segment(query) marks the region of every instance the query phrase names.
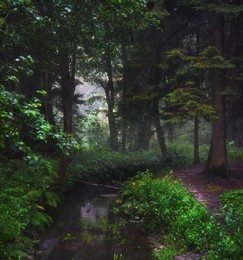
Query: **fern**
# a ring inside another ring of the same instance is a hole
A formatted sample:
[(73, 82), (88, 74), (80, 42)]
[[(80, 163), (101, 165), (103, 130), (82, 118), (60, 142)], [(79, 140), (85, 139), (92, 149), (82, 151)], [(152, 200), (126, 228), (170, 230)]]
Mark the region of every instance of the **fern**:
[(34, 227), (35, 228), (40, 231), (44, 231), (44, 229), (46, 225), (49, 226), (53, 221), (51, 217), (45, 213), (37, 211), (35, 212), (34, 212), (31, 219), (31, 223)]
[(52, 207), (56, 208), (58, 204), (60, 201), (59, 197), (53, 192), (47, 191), (44, 194), (44, 195), (47, 201), (47, 204), (51, 207)]

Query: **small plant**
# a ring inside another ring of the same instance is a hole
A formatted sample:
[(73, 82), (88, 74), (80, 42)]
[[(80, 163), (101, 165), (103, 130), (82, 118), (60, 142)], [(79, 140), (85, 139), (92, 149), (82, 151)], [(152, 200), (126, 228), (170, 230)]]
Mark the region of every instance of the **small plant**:
[[(161, 237), (165, 244), (169, 248), (175, 248), (184, 253), (191, 251), (199, 253), (206, 259), (239, 259), (243, 255), (242, 248), (243, 213), (242, 206), (242, 191), (234, 192), (225, 194), (222, 198), (225, 212), (226, 226), (216, 220), (215, 216), (211, 215), (204, 204), (200, 204), (195, 198), (184, 186), (180, 181), (174, 181), (170, 175), (160, 179), (153, 179), (151, 172), (147, 171), (136, 176), (125, 184), (121, 191), (121, 197), (114, 211), (123, 213), (124, 218), (129, 220), (129, 222), (137, 223), (143, 229), (150, 233), (154, 233)], [(172, 259), (175, 252), (168, 249), (159, 253), (153, 254), (158, 259)]]
[(242, 147), (238, 147), (235, 145), (233, 144), (235, 143), (229, 143), (227, 147), (228, 155), (229, 160), (243, 160), (243, 151)]
[(242, 247), (243, 243), (243, 202), (242, 204), (243, 198), (243, 189), (239, 190), (234, 190), (225, 192), (220, 198), (221, 198), (221, 202), (223, 206), (222, 208), (223, 210), (223, 216), (225, 220), (225, 225), (226, 229), (230, 235), (230, 243), (234, 245), (235, 253), (235, 255), (239, 256), (243, 256), (243, 251)]
[(176, 249), (172, 248), (163, 248), (162, 250), (153, 252), (152, 255), (152, 259), (157, 260), (174, 260), (177, 254), (177, 253)]
[(193, 146), (190, 144), (182, 144), (177, 142), (168, 145), (168, 149), (164, 159), (167, 166), (176, 167), (174, 166), (189, 165), (193, 162)]
[(0, 169), (1, 173), (0, 178), (0, 226), (1, 230), (0, 237), (0, 256), (4, 259), (23, 259), (27, 258), (26, 252), (30, 250), (34, 242), (33, 238), (26, 235), (38, 231), (43, 231), (44, 227), (52, 223), (52, 219), (46, 212), (45, 207), (56, 207), (59, 200), (56, 194), (50, 190), (50, 186), (53, 182), (56, 175), (55, 170), (55, 163), (47, 160), (39, 158), (39, 160), (31, 164), (21, 160), (8, 160), (0, 163)]
[(121, 254), (114, 253), (113, 258), (115, 260), (125, 260), (124, 256)]
[(130, 153), (114, 152), (110, 152), (102, 150), (94, 150), (90, 151), (77, 151), (73, 156), (72, 162), (70, 164), (69, 168), (70, 176), (75, 179), (79, 179), (93, 181), (104, 181), (106, 180), (121, 181), (133, 176), (139, 171), (145, 171), (147, 168), (151, 171), (158, 172), (164, 166), (163, 159), (159, 153), (152, 151), (143, 151)]

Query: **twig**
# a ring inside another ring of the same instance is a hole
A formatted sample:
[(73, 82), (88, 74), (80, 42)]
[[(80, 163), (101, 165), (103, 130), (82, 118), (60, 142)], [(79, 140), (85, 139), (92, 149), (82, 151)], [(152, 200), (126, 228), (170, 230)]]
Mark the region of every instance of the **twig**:
[(104, 187), (114, 189), (119, 190), (119, 187), (115, 186), (108, 185), (95, 183), (85, 182), (87, 181), (79, 181), (82, 183), (92, 186)]

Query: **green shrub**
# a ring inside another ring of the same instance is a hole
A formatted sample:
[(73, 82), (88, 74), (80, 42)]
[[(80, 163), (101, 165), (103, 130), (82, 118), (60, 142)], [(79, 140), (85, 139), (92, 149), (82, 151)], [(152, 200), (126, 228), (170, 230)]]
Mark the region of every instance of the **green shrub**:
[[(151, 233), (151, 232), (163, 237), (163, 241), (169, 245), (183, 252), (193, 251), (201, 254), (207, 259), (239, 259), (242, 254), (242, 214), (242, 201), (242, 192), (236, 193), (241, 197), (235, 205), (240, 205), (236, 212), (231, 210), (233, 216), (227, 215), (228, 224), (224, 226), (216, 220), (215, 216), (209, 213), (205, 205), (198, 202), (195, 198), (184, 186), (180, 181), (173, 180), (171, 176), (167, 176), (162, 179), (153, 179), (151, 173), (147, 171), (136, 176), (125, 184), (121, 191), (121, 197), (117, 202), (118, 206), (114, 211), (121, 212), (129, 222), (138, 223), (144, 229)], [(222, 198), (227, 201), (231, 201), (229, 193)], [(224, 208), (229, 212), (228, 206)]]
[(165, 156), (165, 163), (169, 166), (173, 167), (177, 166), (188, 165), (192, 164), (193, 160), (193, 145), (184, 143), (183, 144), (176, 142), (168, 145), (167, 152)]
[(175, 222), (174, 227), (175, 232), (177, 236), (183, 241), (182, 244), (187, 248), (193, 248), (197, 251), (207, 250), (210, 246), (211, 241), (215, 239), (214, 237), (214, 231), (217, 225), (214, 217), (209, 214), (205, 206), (195, 203), (192, 208), (182, 214), (179, 215)]
[(153, 252), (152, 255), (152, 259), (157, 260), (174, 260), (177, 254), (177, 253), (176, 249), (172, 248), (165, 248), (157, 252)]
[(56, 174), (54, 161), (52, 162), (40, 158), (35, 163), (29, 164), (23, 161), (17, 160), (8, 160), (0, 163), (0, 169), (1, 173), (0, 178), (0, 227), (1, 231), (0, 236), (0, 255), (2, 259), (7, 259), (12, 257), (14, 259), (27, 259), (26, 252), (30, 250), (33, 243), (33, 238), (27, 236), (28, 230), (38, 231), (42, 231), (45, 226), (50, 224), (52, 220), (49, 215), (45, 212), (45, 206), (53, 207), (57, 206), (58, 198), (50, 189), (50, 185), (52, 184)]
[(135, 175), (139, 171), (143, 171), (147, 169), (157, 172), (163, 167), (163, 162), (162, 158), (160, 154), (153, 151), (144, 151), (129, 153), (116, 152), (112, 152), (101, 150), (91, 150), (87, 151), (77, 152), (74, 155), (69, 167), (69, 170), (71, 178), (78, 179), (95, 181), (99, 181), (112, 180), (119, 181), (127, 179), (127, 178)]
[[(149, 170), (153, 172), (158, 172), (162, 170), (179, 166), (191, 165), (193, 161), (193, 144), (188, 144), (174, 143), (168, 145), (168, 149), (166, 154), (163, 157), (158, 150), (143, 151), (122, 153), (123, 152), (111, 152), (104, 150), (93, 150), (77, 151), (71, 156), (72, 160), (69, 166), (69, 178), (98, 181), (111, 180), (121, 181), (133, 176), (139, 171)], [(200, 158), (203, 163), (207, 160), (209, 149), (209, 145), (200, 145)], [(230, 159), (236, 159), (240, 153), (240, 149), (231, 147), (229, 150)], [(235, 152), (231, 152), (233, 148)]]
[[(169, 144), (167, 153), (165, 157), (165, 162), (170, 166), (174, 167), (176, 166), (180, 166), (191, 165), (193, 162), (194, 149), (193, 144), (185, 143), (174, 142)], [(199, 146), (199, 153), (200, 159), (203, 163), (207, 160), (209, 149), (209, 145), (204, 144)]]
[(243, 198), (243, 189), (239, 190), (234, 190), (225, 192), (220, 198), (221, 198), (221, 202), (223, 206), (223, 216), (225, 220), (225, 225), (226, 229), (231, 236), (231, 243), (234, 244), (235, 248), (235, 254), (241, 256), (243, 256), (243, 246), (242, 248), (243, 242), (243, 202), (242, 204)]
[(130, 220), (137, 221), (141, 221), (142, 220), (151, 231), (158, 228), (158, 225), (164, 227), (171, 229), (179, 215), (183, 214), (193, 207), (197, 202), (196, 200), (179, 181), (175, 181), (169, 176), (162, 179), (157, 179), (153, 180), (150, 173), (148, 171), (138, 175), (130, 181), (128, 181), (122, 190), (121, 195), (124, 202), (122, 206), (122, 210), (129, 215)]
[(230, 144), (227, 146), (228, 152), (228, 156), (229, 160), (243, 160), (243, 149), (242, 147), (238, 147), (232, 144)]
[[(193, 159), (194, 149), (193, 144), (185, 143), (175, 142), (169, 144), (167, 153), (164, 158), (165, 162), (167, 165), (172, 167), (186, 165), (191, 165), (193, 161)], [(237, 147), (233, 144), (229, 144), (227, 147), (228, 151), (228, 156), (229, 160), (242, 160), (243, 158), (243, 151), (242, 147)], [(201, 144), (199, 148), (199, 154), (201, 162), (206, 162), (207, 160), (210, 146), (205, 144)]]

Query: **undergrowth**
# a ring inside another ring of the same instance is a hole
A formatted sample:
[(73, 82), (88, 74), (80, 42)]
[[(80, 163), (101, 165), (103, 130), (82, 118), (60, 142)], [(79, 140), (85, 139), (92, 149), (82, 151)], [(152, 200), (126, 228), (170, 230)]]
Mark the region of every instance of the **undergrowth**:
[(235, 244), (235, 245), (239, 250), (241, 258), (238, 259), (243, 259), (243, 202), (242, 204), (243, 198), (243, 189), (240, 190), (234, 190), (225, 192), (221, 197), (221, 202), (223, 206), (222, 208), (223, 210), (223, 214), (225, 221), (225, 227), (229, 234), (230, 233), (232, 237), (233, 236)]
[[(131, 221), (142, 223), (150, 230), (157, 230), (160, 226), (163, 239), (173, 246), (165, 252), (160, 252), (156, 255), (174, 255), (174, 248), (178, 247), (177, 240), (182, 241), (181, 246), (183, 251), (192, 248), (197, 251), (203, 252), (207, 251), (213, 254), (225, 252), (225, 255), (238, 254), (239, 248), (242, 244), (243, 214), (242, 205), (233, 204), (241, 193), (228, 194), (223, 197), (225, 225), (223, 227), (216, 222), (203, 205), (199, 205), (190, 195), (181, 184), (173, 181), (169, 178), (153, 180), (147, 172), (134, 178), (131, 182), (127, 183), (123, 190), (123, 211), (131, 217)], [(57, 206), (58, 198), (53, 191), (53, 181), (56, 177), (56, 162), (38, 157), (31, 162), (15, 159), (0, 159), (0, 230), (0, 255), (2, 259), (25, 259), (31, 250), (36, 238), (35, 232), (42, 231), (44, 227), (51, 224), (52, 220), (47, 212), (47, 208)], [(162, 157), (159, 151), (145, 151), (124, 153), (120, 152), (110, 152), (102, 150), (80, 151), (70, 156), (69, 174), (64, 186), (64, 190), (71, 187), (79, 180), (99, 182), (120, 182), (132, 177), (139, 171), (159, 172), (178, 166), (191, 164), (193, 159), (193, 149), (192, 145), (174, 143), (168, 146), (168, 153)], [(240, 159), (241, 149), (229, 146), (229, 153), (230, 159)], [(207, 160), (208, 146), (200, 146), (201, 161)], [(173, 233), (174, 237), (169, 235)]]
[(56, 207), (59, 200), (56, 194), (50, 189), (56, 174), (54, 162), (44, 159), (38, 158), (38, 160), (32, 163), (28, 163), (22, 160), (5, 160), (0, 162), (0, 231), (0, 253), (1, 259), (27, 259), (28, 255), (31, 251), (37, 237), (37, 232), (42, 231), (46, 225), (50, 225), (52, 221), (51, 217), (46, 212), (46, 207)]
[(159, 150), (155, 150), (131, 152), (114, 152), (103, 150), (93, 150), (77, 151), (70, 157), (72, 158), (69, 167), (69, 175), (70, 181), (73, 179), (96, 181), (107, 181), (105, 180), (123, 181), (135, 175), (137, 172), (142, 171), (149, 170), (153, 172), (158, 172), (165, 169), (172, 169), (173, 167), (192, 164), (193, 158), (193, 147), (190, 145), (171, 144), (163, 157)]
[(90, 151), (75, 152), (77, 153), (72, 156), (72, 160), (69, 166), (69, 176), (74, 179), (85, 180), (100, 182), (109, 180), (118, 181), (126, 180), (128, 178), (135, 175), (139, 171), (143, 171), (147, 169), (152, 171), (157, 172), (163, 168), (165, 164), (159, 152), (153, 151), (144, 151), (123, 153), (121, 152), (112, 152), (101, 150), (94, 150)]
[[(138, 224), (149, 233), (154, 233), (156, 236), (161, 238), (162, 242), (166, 247), (160, 252), (153, 252), (154, 259), (173, 259), (176, 250), (177, 254), (181, 254), (189, 252), (199, 253), (203, 259), (238, 259), (242, 256), (242, 211), (237, 210), (235, 212), (227, 201), (232, 201), (229, 194), (223, 197), (225, 213), (226, 225), (218, 222), (214, 215), (210, 214), (204, 204), (200, 204), (195, 198), (184, 186), (180, 181), (174, 181), (170, 175), (163, 178), (153, 179), (150, 172), (146, 171), (136, 176), (125, 184), (121, 191), (121, 196), (114, 211), (121, 214), (131, 222)], [(241, 223), (240, 230), (237, 225), (239, 221)]]
[[(67, 187), (72, 185), (77, 180), (84, 180), (100, 182), (111, 181), (123, 181), (135, 175), (137, 172), (142, 171), (149, 170), (155, 173), (161, 171), (167, 171), (176, 167), (181, 166), (192, 165), (193, 161), (193, 144), (180, 143), (176, 143), (172, 143), (168, 145), (166, 154), (162, 156), (159, 150), (154, 150), (131, 152), (113, 152), (101, 149), (77, 151), (71, 155), (71, 161), (70, 161), (68, 178), (65, 183)], [(228, 150), (229, 156), (229, 160), (240, 159), (240, 155), (243, 154), (242, 149), (229, 145)], [(206, 162), (208, 157), (209, 147), (208, 145), (200, 145), (200, 159), (202, 163)]]

